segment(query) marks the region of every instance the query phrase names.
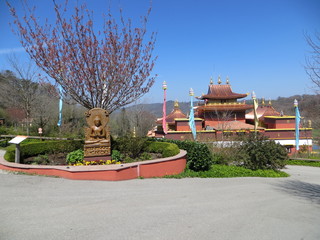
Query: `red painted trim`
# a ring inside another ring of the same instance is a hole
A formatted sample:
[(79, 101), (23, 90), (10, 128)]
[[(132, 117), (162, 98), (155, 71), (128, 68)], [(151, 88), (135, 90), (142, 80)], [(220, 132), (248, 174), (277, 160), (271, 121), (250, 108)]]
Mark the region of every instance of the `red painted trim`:
[(178, 155), (171, 157), (125, 164), (109, 165), (79, 166), (60, 166), (30, 165), (7, 162), (3, 157), (0, 157), (0, 169), (41, 175), (54, 176), (76, 180), (97, 180), (114, 181), (134, 179), (140, 177), (148, 178), (157, 177), (161, 177), (167, 175), (172, 175), (182, 173), (186, 166), (186, 158), (187, 152), (181, 149)]

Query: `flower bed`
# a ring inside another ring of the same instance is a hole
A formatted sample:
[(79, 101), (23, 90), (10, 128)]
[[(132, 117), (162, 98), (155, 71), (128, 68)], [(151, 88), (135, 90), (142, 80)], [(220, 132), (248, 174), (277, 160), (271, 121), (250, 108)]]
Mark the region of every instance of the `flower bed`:
[(6, 161), (3, 157), (0, 156), (0, 169), (41, 175), (52, 176), (56, 176), (69, 179), (80, 180), (101, 180), (114, 181), (134, 179), (139, 177), (146, 178), (159, 177), (177, 174), (183, 172), (186, 166), (186, 158), (187, 152), (180, 149), (180, 153), (174, 156), (170, 157), (131, 163), (108, 165), (78, 166), (59, 166), (37, 165), (18, 164)]

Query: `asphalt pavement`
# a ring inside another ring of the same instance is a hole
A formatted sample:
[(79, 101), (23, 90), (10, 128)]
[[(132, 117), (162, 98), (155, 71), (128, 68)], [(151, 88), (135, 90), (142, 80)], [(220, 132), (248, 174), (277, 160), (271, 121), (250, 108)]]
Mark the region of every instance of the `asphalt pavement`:
[(288, 178), (245, 178), (201, 179), (197, 178), (185, 179), (140, 179), (116, 182), (98, 181), (81, 181), (39, 176), (33, 176), (9, 173), (5, 171), (0, 171), (0, 240), (6, 240), (83, 239), (164, 239), (168, 240), (205, 239), (223, 239), (253, 240), (276, 239), (283, 240), (320, 239), (320, 168), (294, 166), (290, 166), (285, 170), (292, 176)]

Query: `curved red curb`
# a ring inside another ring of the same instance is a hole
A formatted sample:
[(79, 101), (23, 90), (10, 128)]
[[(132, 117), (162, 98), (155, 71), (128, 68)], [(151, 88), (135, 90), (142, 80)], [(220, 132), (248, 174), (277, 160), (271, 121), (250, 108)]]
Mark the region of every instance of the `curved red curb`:
[(21, 172), (33, 174), (62, 177), (63, 178), (78, 180), (97, 180), (114, 181), (134, 179), (140, 177), (146, 178), (159, 177), (177, 174), (183, 172), (186, 166), (186, 158), (187, 152), (180, 149), (180, 153), (172, 157), (158, 159), (138, 162), (124, 164), (110, 165), (79, 166), (58, 166), (36, 165), (19, 164), (6, 161), (3, 157), (0, 156), (0, 169), (5, 170)]

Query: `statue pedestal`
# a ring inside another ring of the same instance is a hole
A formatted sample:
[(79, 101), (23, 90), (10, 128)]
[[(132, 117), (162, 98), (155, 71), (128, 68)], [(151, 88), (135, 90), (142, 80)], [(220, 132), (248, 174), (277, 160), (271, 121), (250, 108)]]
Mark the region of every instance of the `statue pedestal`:
[(111, 158), (111, 149), (110, 144), (97, 144), (91, 145), (85, 144), (84, 149), (84, 161), (93, 161), (106, 160), (110, 160)]

